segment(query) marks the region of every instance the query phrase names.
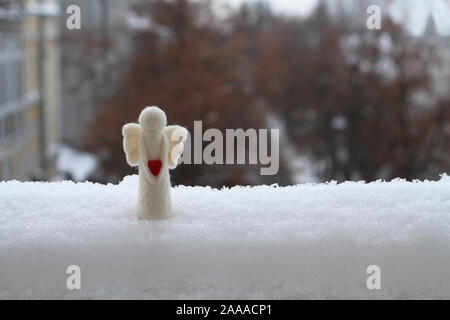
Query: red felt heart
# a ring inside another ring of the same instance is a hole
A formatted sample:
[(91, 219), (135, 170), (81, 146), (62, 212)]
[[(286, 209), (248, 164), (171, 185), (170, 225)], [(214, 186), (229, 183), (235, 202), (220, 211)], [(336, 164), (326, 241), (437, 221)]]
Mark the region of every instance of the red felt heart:
[(148, 161), (148, 166), (151, 173), (156, 177), (158, 176), (160, 172), (162, 167), (162, 163), (161, 160), (152, 160)]

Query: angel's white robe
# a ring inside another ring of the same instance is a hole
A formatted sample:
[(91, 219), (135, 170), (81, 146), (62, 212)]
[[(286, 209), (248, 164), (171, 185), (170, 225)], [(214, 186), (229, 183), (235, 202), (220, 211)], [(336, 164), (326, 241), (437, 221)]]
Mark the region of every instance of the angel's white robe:
[[(144, 131), (141, 139), (139, 148), (140, 152), (139, 177), (138, 212), (139, 219), (144, 220), (164, 219), (170, 217), (172, 213), (171, 207), (169, 167), (167, 166), (168, 158), (168, 139), (163, 131), (154, 133)], [(156, 177), (151, 171), (149, 161), (161, 161), (161, 167)]]
[(143, 110), (140, 119), (147, 114), (155, 115), (152, 121), (148, 121), (138, 124), (129, 124), (123, 127), (124, 143), (124, 149), (127, 156), (127, 160), (130, 165), (139, 167), (139, 189), (137, 214), (139, 219), (144, 220), (149, 220), (164, 219), (170, 217), (172, 213), (169, 169), (174, 169), (177, 165), (178, 159), (182, 152), (183, 142), (187, 136), (187, 130), (178, 126), (165, 126), (166, 122), (165, 115), (159, 108), (154, 107), (150, 107)]

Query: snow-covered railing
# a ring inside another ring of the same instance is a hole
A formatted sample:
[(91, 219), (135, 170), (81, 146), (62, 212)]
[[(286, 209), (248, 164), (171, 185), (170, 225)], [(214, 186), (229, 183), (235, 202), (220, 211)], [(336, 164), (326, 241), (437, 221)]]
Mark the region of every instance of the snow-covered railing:
[[(450, 177), (444, 175), (439, 181), (413, 182), (397, 180), (391, 182), (302, 185), (282, 188), (272, 186), (246, 187), (218, 190), (196, 187), (175, 187), (172, 193), (176, 217), (161, 221), (138, 221), (136, 217), (137, 176), (130, 176), (118, 185), (104, 185), (88, 183), (36, 183), (0, 182), (0, 298), (239, 298), (450, 298)], [(80, 267), (81, 290), (68, 290), (68, 265)], [(381, 289), (369, 289), (366, 282), (373, 275), (367, 273), (368, 266), (376, 266), (380, 282)]]

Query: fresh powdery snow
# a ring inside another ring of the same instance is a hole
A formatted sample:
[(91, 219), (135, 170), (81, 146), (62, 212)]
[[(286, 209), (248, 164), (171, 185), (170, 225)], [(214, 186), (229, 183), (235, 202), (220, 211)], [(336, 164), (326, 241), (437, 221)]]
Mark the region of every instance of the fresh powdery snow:
[[(138, 176), (130, 176), (118, 185), (104, 185), (89, 183), (22, 183), (14, 181), (0, 183), (0, 298), (74, 299), (81, 298), (97, 299), (110, 298), (139, 299), (143, 298), (198, 299), (281, 299), (356, 298), (381, 299), (450, 298), (450, 177), (444, 175), (439, 181), (409, 182), (398, 180), (390, 182), (301, 185), (283, 188), (274, 186), (240, 187), (219, 190), (199, 187), (176, 187), (172, 189), (175, 217), (164, 221), (138, 222), (136, 215)], [(81, 268), (81, 290), (70, 290), (66, 287), (67, 269), (72, 264)], [(381, 290), (367, 288), (367, 268), (372, 265), (379, 266)]]

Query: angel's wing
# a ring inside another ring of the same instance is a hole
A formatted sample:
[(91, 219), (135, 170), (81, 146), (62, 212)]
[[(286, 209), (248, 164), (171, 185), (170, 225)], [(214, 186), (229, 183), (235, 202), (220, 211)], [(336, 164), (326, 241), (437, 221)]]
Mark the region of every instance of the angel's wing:
[(124, 150), (126, 154), (127, 161), (130, 166), (138, 166), (140, 161), (139, 146), (139, 141), (142, 133), (142, 129), (139, 124), (130, 123), (132, 124), (126, 124), (122, 129), (122, 133), (124, 138), (123, 143)]
[(180, 126), (168, 126), (163, 129), (167, 137), (169, 142), (168, 155), (168, 168), (172, 169), (176, 168), (179, 159), (183, 151), (183, 142), (187, 139), (188, 131), (184, 128)]

